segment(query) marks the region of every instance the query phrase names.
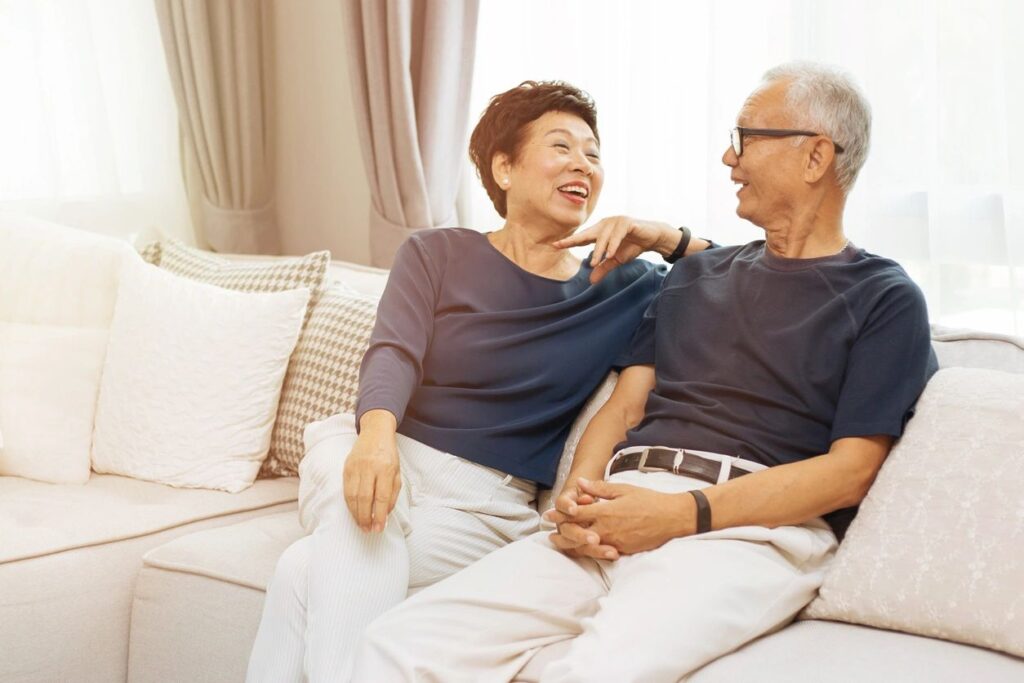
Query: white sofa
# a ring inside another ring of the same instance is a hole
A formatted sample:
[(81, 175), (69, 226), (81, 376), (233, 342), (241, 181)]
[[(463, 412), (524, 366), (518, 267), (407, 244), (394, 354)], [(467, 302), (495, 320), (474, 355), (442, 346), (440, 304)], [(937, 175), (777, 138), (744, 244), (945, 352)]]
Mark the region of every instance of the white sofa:
[[(259, 481), (243, 493), (180, 489), (95, 472), (85, 485), (45, 484), (16, 477), (0, 477), (0, 681), (241, 681), (262, 608), (265, 589), (281, 551), (303, 534), (296, 512), (297, 481), (293, 478)], [(1024, 681), (1024, 660), (990, 650), (890, 631), (825, 621), (800, 621), (709, 664), (690, 678), (701, 683), (747, 681), (861, 681), (865, 680), (934, 681)], [(994, 368), (1024, 373), (1024, 347), (996, 336), (943, 333), (934, 342), (942, 364)], [(386, 272), (335, 262), (330, 276), (373, 295), (383, 288)], [(542, 650), (519, 675), (519, 681), (536, 681), (541, 666), (568, 644), (564, 643)]]

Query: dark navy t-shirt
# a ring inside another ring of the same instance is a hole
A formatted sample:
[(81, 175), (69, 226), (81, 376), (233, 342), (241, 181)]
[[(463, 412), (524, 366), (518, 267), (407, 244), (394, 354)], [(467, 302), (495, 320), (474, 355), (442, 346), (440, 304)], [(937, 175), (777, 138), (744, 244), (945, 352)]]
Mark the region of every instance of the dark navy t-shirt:
[[(921, 391), (937, 366), (931, 347), (926, 306), (921, 292), (897, 263), (849, 245), (836, 256), (811, 259), (785, 259), (768, 252), (762, 240), (742, 246), (718, 248), (687, 257), (673, 268), (635, 336), (628, 361), (634, 364), (656, 364), (656, 386), (648, 398), (644, 418), (619, 447), (639, 445), (681, 447), (739, 456), (770, 466), (802, 460), (828, 452), (831, 442), (844, 437), (879, 435), (900, 436)], [(843, 509), (825, 517), (841, 538), (856, 509)]]
[(484, 235), (469, 229), (452, 228), (418, 231), (399, 248), (380, 306), (370, 345), (361, 365), (357, 418), (371, 408), (389, 409), (399, 421), (398, 432), (437, 449), (551, 487), (570, 426), (590, 395), (622, 355), (664, 278), (665, 267), (637, 260), (616, 269), (596, 285), (589, 285), (589, 259), (569, 281), (554, 280), (526, 272), (495, 249)]

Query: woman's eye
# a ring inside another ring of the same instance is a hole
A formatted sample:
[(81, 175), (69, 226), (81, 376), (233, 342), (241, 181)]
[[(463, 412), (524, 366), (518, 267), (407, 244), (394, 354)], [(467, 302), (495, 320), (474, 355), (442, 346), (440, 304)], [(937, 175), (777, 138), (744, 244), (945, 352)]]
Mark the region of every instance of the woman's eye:
[(587, 153), (588, 158), (592, 159), (593, 160), (598, 161), (600, 160), (600, 156), (598, 153), (594, 152), (589, 152), (591, 153)]
[(554, 148), (555, 147), (568, 151), (570, 148), (568, 144), (560, 142), (554, 144)]

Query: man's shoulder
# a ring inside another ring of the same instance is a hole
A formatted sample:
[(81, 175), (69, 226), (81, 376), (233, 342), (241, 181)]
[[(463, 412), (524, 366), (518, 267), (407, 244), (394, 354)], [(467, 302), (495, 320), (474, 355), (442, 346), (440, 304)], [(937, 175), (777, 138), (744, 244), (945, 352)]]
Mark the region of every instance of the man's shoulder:
[(836, 287), (843, 295), (855, 318), (863, 320), (874, 319), (880, 316), (927, 321), (927, 304), (922, 290), (901, 265), (893, 259), (868, 252), (862, 249), (842, 277), (845, 281), (836, 283)]
[(893, 259), (872, 253), (861, 249), (854, 263), (857, 267), (856, 280), (865, 283), (870, 284), (872, 289), (880, 289), (900, 293), (906, 296), (923, 297), (923, 293), (901, 264)]
[(755, 241), (746, 244), (722, 246), (717, 246), (685, 257), (674, 264), (668, 274), (666, 285), (688, 281), (696, 277), (706, 276), (718, 272), (726, 272), (733, 262), (740, 260), (753, 260), (763, 247), (764, 241)]

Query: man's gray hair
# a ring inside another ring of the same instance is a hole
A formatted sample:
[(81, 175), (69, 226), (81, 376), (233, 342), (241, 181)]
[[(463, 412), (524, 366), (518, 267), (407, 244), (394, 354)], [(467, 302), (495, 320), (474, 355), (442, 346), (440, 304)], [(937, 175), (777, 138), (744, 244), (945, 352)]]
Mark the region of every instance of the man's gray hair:
[(802, 120), (793, 124), (818, 132), (829, 137), (845, 151), (835, 155), (835, 170), (838, 183), (846, 195), (850, 191), (867, 157), (870, 143), (871, 109), (862, 92), (849, 75), (836, 67), (810, 62), (791, 62), (770, 69), (762, 76), (765, 84), (788, 80), (787, 102)]

